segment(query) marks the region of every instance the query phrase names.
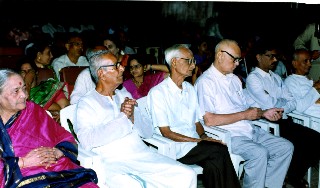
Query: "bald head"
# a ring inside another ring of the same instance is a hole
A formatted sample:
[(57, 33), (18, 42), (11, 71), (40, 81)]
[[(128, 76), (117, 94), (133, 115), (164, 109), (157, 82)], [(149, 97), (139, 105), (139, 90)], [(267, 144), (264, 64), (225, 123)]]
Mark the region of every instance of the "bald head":
[(234, 69), (238, 66), (240, 61), (241, 61), (241, 52), (240, 47), (239, 47), (237, 42), (233, 40), (227, 39), (223, 39), (216, 45), (215, 52), (215, 58), (214, 65), (221, 73), (225, 75), (226, 74), (232, 73)]

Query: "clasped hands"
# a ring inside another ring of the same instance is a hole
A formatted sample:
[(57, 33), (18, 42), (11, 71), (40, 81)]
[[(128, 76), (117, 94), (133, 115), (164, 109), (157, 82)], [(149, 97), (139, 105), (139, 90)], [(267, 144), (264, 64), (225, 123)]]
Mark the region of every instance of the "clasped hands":
[(263, 117), (271, 121), (276, 121), (282, 118), (282, 114), (284, 110), (283, 108), (273, 108), (266, 110), (262, 110), (259, 108), (252, 107), (246, 110), (247, 114), (246, 120), (250, 120), (261, 119), (259, 118)]
[(134, 111), (134, 106), (137, 106), (138, 105), (135, 99), (129, 99), (127, 96), (124, 101), (121, 105), (121, 107), (120, 111), (126, 114), (127, 117), (129, 118), (133, 115)]
[(41, 147), (31, 150), (25, 157), (20, 157), (20, 160), (22, 160), (22, 164), (21, 168), (35, 166), (45, 166), (45, 168), (47, 168), (51, 166), (51, 164), (56, 164), (58, 159), (65, 155), (63, 153), (63, 152), (56, 148), (49, 147), (45, 147), (41, 146)]

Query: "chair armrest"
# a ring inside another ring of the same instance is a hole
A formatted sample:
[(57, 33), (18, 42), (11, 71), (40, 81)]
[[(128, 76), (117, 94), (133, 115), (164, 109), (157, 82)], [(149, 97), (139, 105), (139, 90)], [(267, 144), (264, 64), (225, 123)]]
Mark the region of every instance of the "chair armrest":
[(292, 112), (288, 113), (287, 115), (293, 118), (293, 119), (297, 119), (303, 121), (302, 123), (298, 123), (302, 125), (310, 128), (310, 118), (308, 116), (295, 111)]
[(175, 146), (175, 142), (169, 139), (164, 137), (157, 134), (154, 134), (152, 138), (143, 139), (147, 144), (149, 147), (157, 149), (157, 151), (158, 153), (169, 157), (175, 160), (176, 160), (176, 153)]
[(273, 134), (276, 136), (280, 136), (280, 133), (279, 124), (273, 123), (266, 120), (260, 119), (258, 120), (252, 121), (253, 124), (260, 127), (264, 130), (270, 133), (272, 133), (271, 131), (271, 127), (273, 130)]
[(229, 131), (219, 127), (215, 126), (209, 126), (203, 125), (205, 131), (208, 136), (218, 140), (220, 140), (227, 145), (230, 150), (231, 148), (231, 135)]

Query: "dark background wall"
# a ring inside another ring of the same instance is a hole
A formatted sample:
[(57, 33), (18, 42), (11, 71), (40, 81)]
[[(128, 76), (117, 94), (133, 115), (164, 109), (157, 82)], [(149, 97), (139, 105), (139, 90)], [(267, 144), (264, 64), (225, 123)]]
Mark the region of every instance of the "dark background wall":
[(244, 35), (255, 33), (262, 35), (269, 35), (281, 38), (289, 42), (300, 33), (307, 24), (319, 19), (320, 6), (316, 4), (291, 3), (285, 2), (280, 3), (276, 2), (261, 3), (257, 2), (209, 2), (202, 1), (198, 2), (194, 1), (189, 2), (141, 1), (74, 0), (1, 0), (0, 3), (0, 14), (1, 34), (5, 34), (7, 28), (15, 24), (22, 24), (29, 25), (51, 23), (58, 23), (64, 25), (75, 25), (83, 23), (89, 23), (93, 24), (98, 28), (103, 28), (109, 25), (120, 25), (124, 24), (128, 26), (130, 30), (131, 38), (140, 42), (157, 44), (164, 40), (175, 40), (179, 35), (183, 29), (195, 30), (198, 28), (203, 28), (203, 24), (209, 16), (216, 15), (219, 22), (221, 31), (224, 37), (240, 38)]

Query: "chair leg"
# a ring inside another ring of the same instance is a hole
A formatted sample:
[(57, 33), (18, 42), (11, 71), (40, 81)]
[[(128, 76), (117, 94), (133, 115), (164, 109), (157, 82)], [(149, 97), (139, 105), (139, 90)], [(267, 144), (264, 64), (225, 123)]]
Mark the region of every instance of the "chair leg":
[(311, 181), (312, 171), (311, 172), (312, 168), (311, 166), (308, 170), (307, 175), (307, 180), (309, 184), (310, 185), (311, 185)]

